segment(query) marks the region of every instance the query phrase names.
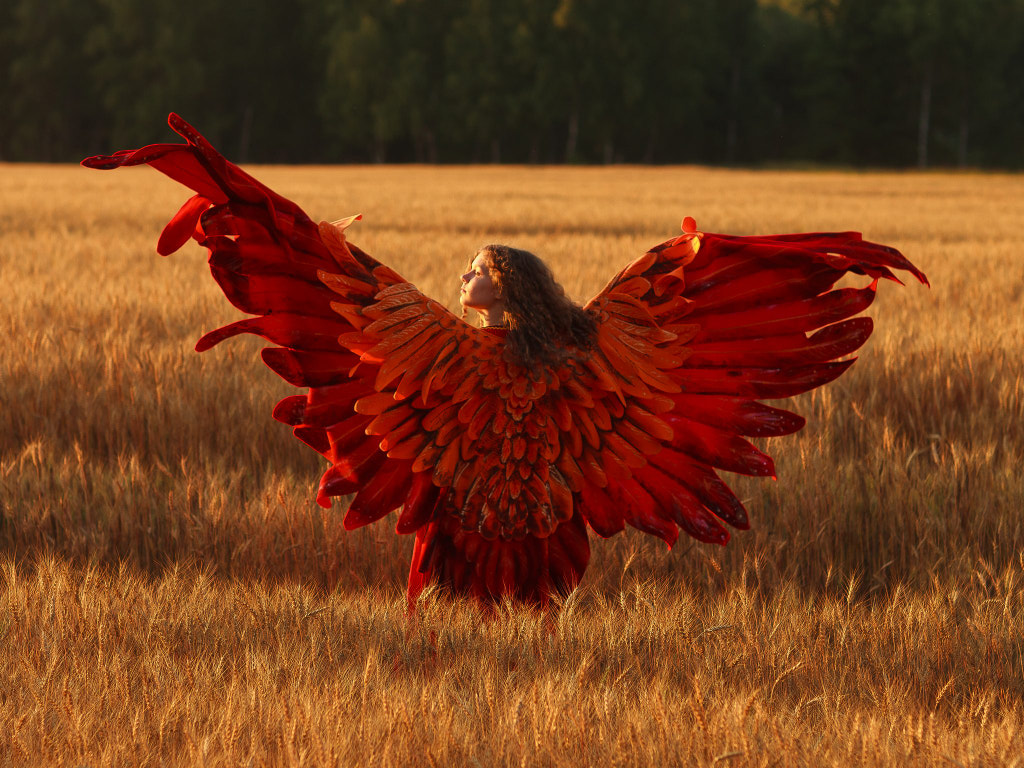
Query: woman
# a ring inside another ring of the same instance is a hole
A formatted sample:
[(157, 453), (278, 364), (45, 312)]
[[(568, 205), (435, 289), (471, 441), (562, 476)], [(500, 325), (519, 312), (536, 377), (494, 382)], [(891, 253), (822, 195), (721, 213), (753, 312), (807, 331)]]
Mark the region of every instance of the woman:
[(596, 328), (594, 318), (570, 300), (545, 263), (532, 253), (504, 245), (487, 245), (475, 254), (462, 280), (460, 299), (464, 319), (469, 308), (478, 312), (483, 328), (506, 328), (511, 332), (508, 342), (517, 358), (527, 365), (534, 363), (554, 364), (571, 349), (587, 350), (592, 346)]
[[(584, 518), (578, 511), (545, 538), (530, 537), (488, 540), (477, 532), (465, 530), (450, 514), (418, 530), (410, 572), (408, 596), (412, 604), (425, 584), (433, 581), (456, 591), (489, 601), (503, 594), (542, 604), (552, 592), (568, 593), (579, 583), (589, 559), (589, 545)], [(506, 359), (525, 368), (556, 367), (570, 356), (586, 355), (593, 345), (597, 327), (593, 316), (569, 300), (544, 262), (530, 252), (503, 245), (488, 245), (475, 254), (462, 278), (460, 301), (465, 319), (468, 309), (478, 312), (481, 328), (506, 342)], [(496, 590), (488, 586), (488, 578), (478, 579), (475, 564), (486, 560), (511, 564), (512, 572)]]
[[(879, 277), (895, 279), (891, 269), (905, 269), (926, 284), (926, 277), (893, 248), (863, 241), (858, 233), (734, 237), (698, 232), (692, 218), (683, 221), (683, 234), (653, 248), (622, 270), (582, 309), (571, 304), (539, 258), (506, 246), (489, 246), (476, 254), (463, 280), (461, 303), (480, 313), (484, 328), (472, 327), (348, 241), (345, 231), (358, 217), (316, 226), (300, 209), (224, 159), (189, 125), (173, 114), (169, 123), (189, 143), (156, 145), (82, 161), (93, 169), (149, 164), (197, 192), (167, 225), (157, 245), (162, 255), (175, 251), (191, 236), (210, 250), (211, 271), (231, 302), (252, 316), (205, 335), (196, 346), (200, 352), (238, 333), (255, 333), (279, 346), (263, 350), (263, 360), (289, 382), (308, 391), (281, 400), (273, 415), (329, 461), (316, 498), (323, 505), (353, 494), (343, 523), (352, 529), (397, 511), (396, 532), (417, 534), (408, 588), (411, 602), (429, 582), (491, 602), (506, 596), (539, 603), (578, 584), (589, 558), (588, 527), (606, 538), (631, 525), (673, 544), (681, 530), (702, 541), (725, 544), (729, 536), (724, 524), (747, 529), (747, 512), (716, 471), (774, 476), (773, 461), (741, 436), (777, 436), (797, 431), (804, 419), (757, 401), (795, 395), (833, 380), (853, 363), (845, 357), (862, 345), (871, 331), (871, 319), (854, 316), (871, 304)], [(874, 278), (862, 289), (832, 287), (847, 272)]]

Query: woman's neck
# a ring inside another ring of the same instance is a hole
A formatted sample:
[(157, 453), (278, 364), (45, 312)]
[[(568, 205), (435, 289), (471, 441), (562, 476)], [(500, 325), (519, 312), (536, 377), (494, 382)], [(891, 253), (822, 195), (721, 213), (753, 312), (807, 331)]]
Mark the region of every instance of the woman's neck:
[(502, 302), (497, 302), (488, 308), (477, 310), (481, 317), (483, 327), (504, 327), (504, 306)]

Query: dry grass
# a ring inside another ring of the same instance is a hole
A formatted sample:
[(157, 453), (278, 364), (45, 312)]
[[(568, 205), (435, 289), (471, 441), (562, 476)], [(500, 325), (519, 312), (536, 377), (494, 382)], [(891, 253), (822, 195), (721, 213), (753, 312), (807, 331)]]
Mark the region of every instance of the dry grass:
[(681, 542), (674, 552), (639, 534), (598, 542), (583, 588), (549, 617), (509, 605), (483, 621), (477, 607), (428, 595), (415, 622), (405, 618), (402, 594), (411, 543), (382, 524), (351, 534), (313, 503), (319, 459), (268, 417), (271, 406), (290, 389), (257, 361), (257, 340), (235, 341), (201, 357), (190, 350), (198, 335), (234, 317), (192, 248), (165, 261), (153, 255), (157, 233), (185, 195), (151, 170), (105, 174), (66, 167), (0, 166), (0, 335), (0, 765), (568, 765), (597, 764), (1024, 765), (1024, 365), (1024, 259), (1017, 229), (1024, 218), (1024, 179), (1000, 175), (763, 173), (698, 169), (260, 168), (256, 174), (319, 218), (366, 213), (351, 237), (432, 294), (455, 303), (455, 278), (469, 254), (485, 242), (507, 241), (545, 255), (571, 293), (584, 299), (624, 262), (674, 233), (684, 213), (709, 230), (740, 233), (860, 228), (871, 239), (897, 245), (931, 276), (934, 288), (883, 286), (872, 312), (878, 327), (856, 366), (837, 383), (793, 403), (810, 423), (799, 435), (770, 441), (779, 482), (735, 478), (755, 525), (724, 549)]

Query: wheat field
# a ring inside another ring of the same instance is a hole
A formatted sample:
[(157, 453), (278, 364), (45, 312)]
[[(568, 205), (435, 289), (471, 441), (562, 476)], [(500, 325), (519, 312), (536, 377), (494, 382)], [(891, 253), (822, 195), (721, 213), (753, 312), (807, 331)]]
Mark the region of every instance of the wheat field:
[(320, 220), (363, 212), (351, 239), (454, 308), (459, 271), (480, 245), (501, 241), (538, 252), (574, 297), (585, 300), (627, 261), (676, 233), (685, 214), (705, 230), (739, 234), (860, 229), (868, 239), (895, 245), (929, 275), (933, 286), (883, 284), (871, 312), (877, 327), (855, 366), (834, 384), (789, 402), (809, 423), (798, 435), (764, 441), (777, 462), (778, 482), (726, 476), (751, 511), (752, 527), (722, 548), (681, 539), (673, 550), (635, 531), (593, 543), (594, 556), (581, 588), (548, 614), (509, 604), (488, 615), (474, 605), (428, 591), (413, 618), (405, 613), (404, 588), (412, 540), (393, 534), (393, 520), (345, 533), (340, 509), (320, 510), (313, 501), (322, 461), (269, 417), (272, 406), (292, 390), (260, 363), (257, 339), (234, 340), (200, 356), (191, 351), (200, 334), (235, 318), (193, 245), (165, 260), (155, 255), (156, 237), (187, 193), (148, 168), (105, 173), (64, 166), (0, 165), (0, 701), (0, 766), (273, 766), (1024, 765), (1024, 311), (1024, 179), (1013, 175), (746, 171), (696, 168), (260, 167), (251, 171)]

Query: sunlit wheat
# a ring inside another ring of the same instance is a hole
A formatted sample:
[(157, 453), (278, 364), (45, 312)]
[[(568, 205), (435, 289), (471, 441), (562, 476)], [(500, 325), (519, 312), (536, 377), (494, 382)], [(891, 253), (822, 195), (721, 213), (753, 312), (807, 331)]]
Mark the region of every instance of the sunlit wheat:
[(199, 335), (238, 316), (210, 279), (198, 247), (163, 260), (153, 253), (157, 234), (187, 194), (152, 171), (93, 172), (64, 166), (0, 166), (0, 695), (0, 765), (790, 765), (1024, 765), (1024, 242), (1024, 179), (1008, 175), (753, 172), (691, 168), (258, 168), (255, 174), (320, 220), (363, 212), (350, 238), (453, 307), (461, 266), (485, 242), (508, 242), (544, 256), (572, 296), (585, 300), (627, 261), (675, 233), (684, 214), (706, 230), (741, 234), (854, 228), (901, 249), (930, 276), (933, 287), (882, 285), (872, 311), (877, 327), (855, 366), (835, 383), (789, 404), (809, 419), (801, 434), (767, 441), (777, 462), (778, 482), (729, 477), (751, 512), (753, 527), (722, 548), (680, 540), (675, 549), (636, 533), (598, 541), (583, 587), (548, 615), (508, 604), (486, 617), (476, 607), (429, 592), (414, 619), (406, 616), (403, 592), (411, 542), (387, 522), (345, 533), (339, 509), (323, 511), (313, 501), (321, 461), (268, 415), (290, 388), (258, 361), (259, 340), (235, 340), (201, 356), (190, 351)]

